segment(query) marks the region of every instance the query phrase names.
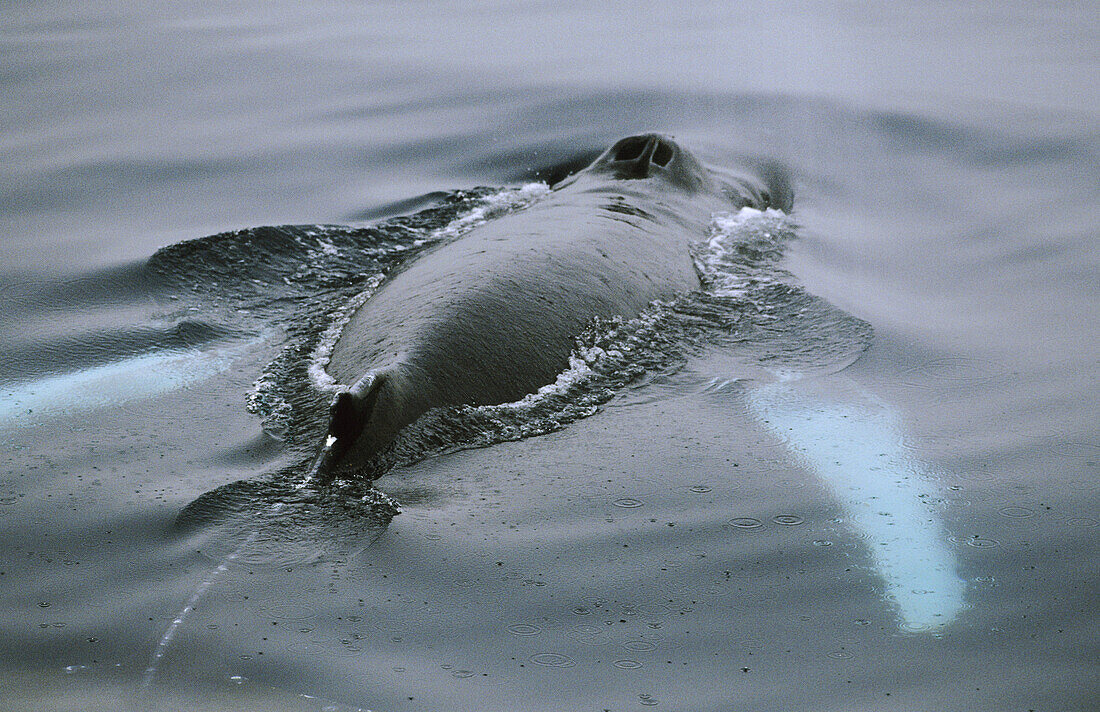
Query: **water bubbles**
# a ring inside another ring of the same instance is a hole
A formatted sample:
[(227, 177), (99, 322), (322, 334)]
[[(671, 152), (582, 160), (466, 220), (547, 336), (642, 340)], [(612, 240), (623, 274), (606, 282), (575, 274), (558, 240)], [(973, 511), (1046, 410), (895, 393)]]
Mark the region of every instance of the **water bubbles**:
[(795, 526), (800, 525), (805, 522), (802, 517), (795, 515), (776, 515), (771, 519), (774, 523), (785, 526)]
[(643, 667), (642, 663), (631, 659), (621, 659), (613, 662), (613, 666), (620, 669), (638, 669)]
[(629, 640), (622, 643), (622, 647), (633, 652), (651, 652), (656, 649), (656, 645), (654, 643), (644, 640)]
[(659, 705), (659, 701), (655, 699), (649, 694), (640, 694), (639, 697), (640, 704), (647, 706), (655, 706)]
[(826, 654), (826, 657), (837, 660), (845, 660), (854, 658), (854, 654), (846, 650), (836, 650), (830, 652)]
[(1077, 517), (1072, 517), (1065, 520), (1065, 524), (1071, 526), (1077, 526), (1089, 528), (1094, 528), (1100, 525), (1100, 521), (1093, 518), (1079, 516)]
[(813, 540), (812, 545), (821, 547), (825, 547), (832, 546), (833, 542), (829, 540)]
[(636, 508), (641, 507), (645, 504), (642, 500), (630, 497), (623, 497), (615, 500), (611, 503), (615, 506), (623, 508)]
[(1034, 516), (1035, 512), (1028, 508), (1020, 506), (1007, 506), (999, 509), (998, 513), (1003, 516), (1008, 518), (1017, 519), (1028, 518)]
[(508, 632), (514, 635), (524, 637), (537, 636), (542, 632), (542, 628), (536, 625), (530, 624), (514, 624), (507, 627)]
[(576, 665), (576, 661), (567, 655), (549, 652), (534, 654), (529, 658), (530, 662), (540, 666), (558, 668), (571, 668)]
[(749, 529), (757, 528), (762, 526), (762, 521), (753, 517), (736, 517), (728, 520), (728, 524), (736, 528)]
[(704, 485), (697, 485), (689, 487), (689, 491), (693, 493), (702, 494), (711, 492), (712, 488), (708, 486)]
[(976, 548), (994, 548), (1000, 546), (1000, 542), (996, 539), (974, 536), (966, 540), (966, 545)]
[(451, 676), (455, 678), (462, 679), (473, 677), (475, 674), (473, 671), (462, 669), (456, 670), (451, 673)]

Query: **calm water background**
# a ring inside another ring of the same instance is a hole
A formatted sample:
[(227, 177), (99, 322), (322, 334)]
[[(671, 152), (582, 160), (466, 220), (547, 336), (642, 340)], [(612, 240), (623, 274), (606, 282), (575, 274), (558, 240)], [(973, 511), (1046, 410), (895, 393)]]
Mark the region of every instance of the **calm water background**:
[[(560, 3), (11, 2), (0, 13), (0, 438), (0, 708), (423, 709), (1090, 710), (1100, 692), (1097, 579), (1100, 562), (1097, 280), (1100, 20), (1092, 4), (827, 2), (564, 5)], [(277, 322), (242, 334), (191, 333), (182, 321), (219, 325), (225, 315), (170, 312), (133, 277), (157, 248), (226, 230), (277, 223), (364, 223), (421, 208), (440, 190), (521, 184), (641, 129), (669, 132), (720, 166), (749, 155), (782, 163), (794, 177), (799, 235), (783, 264), (806, 289), (874, 327), (872, 346), (850, 369), (786, 391), (753, 387), (736, 352), (701, 352), (676, 375), (622, 392), (599, 413), (551, 435), (428, 459), (378, 482), (405, 510), (383, 531), (336, 550), (305, 537), (294, 550), (254, 555), (237, 540), (176, 531), (177, 514), (204, 492), (284, 466), (279, 444), (264, 437), (243, 399), (281, 342)], [(129, 338), (165, 350), (198, 344), (201, 356), (164, 369), (95, 373), (109, 400), (72, 385), (94, 368), (111, 368)], [(874, 525), (877, 517), (903, 524), (902, 538)], [(852, 466), (867, 479), (839, 480)]]

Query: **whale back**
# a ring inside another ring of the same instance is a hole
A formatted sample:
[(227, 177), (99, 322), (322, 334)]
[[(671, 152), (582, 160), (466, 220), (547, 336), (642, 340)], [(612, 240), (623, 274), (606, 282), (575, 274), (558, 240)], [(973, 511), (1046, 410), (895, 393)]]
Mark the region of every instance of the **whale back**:
[(700, 287), (688, 244), (703, 237), (713, 213), (754, 203), (753, 196), (730, 196), (690, 154), (669, 139), (649, 134), (619, 141), (581, 173), (557, 186), (545, 199), (521, 211), (494, 220), (453, 241), (435, 247), (390, 277), (350, 319), (332, 352), (327, 371), (339, 382), (352, 385), (334, 398), (329, 433), (344, 469), (358, 469), (392, 441), (398, 432), (432, 407), (460, 405), (487, 405), (515, 401), (552, 382), (566, 366), (576, 339), (595, 318), (634, 317), (655, 300), (669, 299)]

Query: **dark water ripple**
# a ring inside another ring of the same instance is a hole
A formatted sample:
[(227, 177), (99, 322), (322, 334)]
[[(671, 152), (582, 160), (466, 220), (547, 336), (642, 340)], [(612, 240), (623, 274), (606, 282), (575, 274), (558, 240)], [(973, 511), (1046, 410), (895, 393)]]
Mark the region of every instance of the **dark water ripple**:
[(176, 520), (177, 535), (200, 536), (200, 551), (215, 561), (223, 561), (229, 554), (241, 563), (263, 566), (285, 566), (347, 556), (368, 545), (383, 532), (390, 519), (399, 512), (397, 505), (382, 493), (361, 483), (343, 481), (322, 490), (295, 486), (310, 462), (302, 462), (272, 475), (256, 479), (236, 481), (200, 496), (181, 511)]
[(0, 382), (19, 380), (91, 368), (135, 356), (157, 352), (185, 351), (245, 337), (249, 332), (202, 320), (185, 319), (166, 325), (132, 326), (116, 328), (98, 328), (79, 333), (68, 333), (47, 338), (36, 338), (26, 341), (12, 341), (0, 347)]
[(399, 264), (417, 253), (417, 241), (426, 237), (432, 229), (446, 224), (462, 211), (467, 210), (490, 188), (450, 193), (441, 205), (374, 226), (360, 228), (326, 225), (293, 225), (251, 228), (183, 242), (159, 250), (149, 260), (147, 268), (156, 277), (158, 286), (168, 294), (177, 289), (206, 300), (225, 300), (237, 308), (273, 308), (285, 311), (287, 301), (308, 299), (320, 290), (319, 298), (330, 300), (356, 288), (371, 276)]

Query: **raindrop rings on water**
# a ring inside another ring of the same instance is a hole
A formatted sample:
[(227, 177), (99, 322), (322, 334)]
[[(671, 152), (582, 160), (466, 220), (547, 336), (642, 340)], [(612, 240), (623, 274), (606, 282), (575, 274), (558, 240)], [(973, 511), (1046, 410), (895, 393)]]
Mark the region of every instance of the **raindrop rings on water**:
[(542, 630), (539, 626), (531, 624), (514, 624), (507, 627), (508, 632), (518, 636), (526, 637), (539, 635), (542, 631)]
[(548, 653), (539, 653), (531, 656), (529, 659), (534, 664), (547, 667), (562, 668), (570, 668), (575, 666), (576, 662), (570, 657), (563, 654), (546, 652)]
[(621, 659), (613, 662), (614, 667), (621, 669), (638, 669), (643, 667), (642, 663), (631, 659)]

